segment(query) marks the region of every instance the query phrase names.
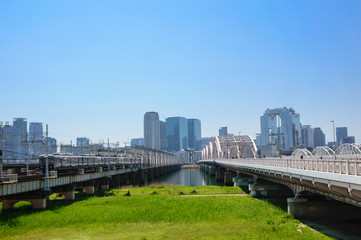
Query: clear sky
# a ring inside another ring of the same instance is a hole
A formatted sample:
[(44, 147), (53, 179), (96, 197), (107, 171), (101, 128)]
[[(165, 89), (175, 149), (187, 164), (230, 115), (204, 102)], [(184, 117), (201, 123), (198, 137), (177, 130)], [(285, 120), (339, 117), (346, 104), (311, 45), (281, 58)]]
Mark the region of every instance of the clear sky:
[(110, 138), (111, 142), (119, 141), (121, 145), (130, 138), (143, 136), (143, 116), (146, 111), (157, 111), (162, 119), (173, 116), (201, 119), (203, 136), (217, 136), (219, 127), (228, 126), (229, 132), (247, 134), (253, 136), (260, 131), (260, 116), (268, 108), (291, 107), (300, 113), (301, 123), (323, 128), (327, 141), (333, 140), (331, 120), (335, 120), (336, 126), (348, 126), (349, 135), (355, 136), (357, 142), (361, 143), (361, 0), (338, 1), (329, 0), (305, 1), (235, 1), (186, 0), (178, 1), (88, 1), (35, 1), (1, 0), (0, 5), (0, 121), (11, 121), (15, 117), (26, 117), (29, 121), (49, 123), (50, 136), (56, 137), (60, 142), (67, 143), (79, 136), (86, 136), (95, 141)]

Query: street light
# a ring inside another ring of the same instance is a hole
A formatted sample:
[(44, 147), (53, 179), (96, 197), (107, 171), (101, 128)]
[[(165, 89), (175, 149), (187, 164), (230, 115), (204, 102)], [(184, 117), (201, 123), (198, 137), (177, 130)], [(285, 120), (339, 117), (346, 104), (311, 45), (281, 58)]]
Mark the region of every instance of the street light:
[(238, 152), (237, 150), (238, 154), (238, 159), (240, 159), (240, 150), (241, 140), (241, 136), (240, 138), (241, 131), (239, 131), (239, 141)]
[(333, 130), (334, 144), (333, 145), (335, 151), (336, 145), (335, 130), (335, 124), (334, 120), (329, 121), (333, 123)]

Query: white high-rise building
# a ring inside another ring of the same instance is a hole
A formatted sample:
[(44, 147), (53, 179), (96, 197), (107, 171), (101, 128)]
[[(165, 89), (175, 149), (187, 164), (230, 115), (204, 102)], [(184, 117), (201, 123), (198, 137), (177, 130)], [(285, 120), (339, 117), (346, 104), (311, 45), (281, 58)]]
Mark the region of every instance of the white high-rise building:
[(276, 144), (278, 149), (287, 149), (299, 146), (301, 143), (301, 132), (300, 115), (291, 108), (283, 108), (271, 109), (267, 109), (264, 114), (260, 117), (261, 127), (261, 136), (260, 141), (261, 147), (269, 144)]
[(146, 147), (159, 150), (160, 148), (160, 129), (159, 116), (157, 112), (146, 112), (144, 116), (144, 143), (145, 147)]

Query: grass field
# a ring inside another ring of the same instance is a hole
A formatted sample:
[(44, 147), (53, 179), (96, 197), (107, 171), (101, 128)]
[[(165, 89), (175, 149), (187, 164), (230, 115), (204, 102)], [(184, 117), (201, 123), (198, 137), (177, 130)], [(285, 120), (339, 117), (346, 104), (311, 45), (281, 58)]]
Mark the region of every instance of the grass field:
[(271, 239), (327, 239), (329, 238), (311, 229), (289, 216), (282, 210), (265, 201), (254, 199), (248, 196), (220, 196), (182, 197), (182, 195), (213, 194), (228, 194), (243, 193), (241, 188), (212, 186), (200, 187), (164, 186), (152, 186), (141, 188), (127, 188), (105, 191), (103, 196), (83, 197), (78, 201), (52, 200), (48, 205), (49, 209), (42, 211), (32, 211), (29, 205), (18, 203), (14, 212), (5, 212), (0, 214), (0, 239), (143, 239)]

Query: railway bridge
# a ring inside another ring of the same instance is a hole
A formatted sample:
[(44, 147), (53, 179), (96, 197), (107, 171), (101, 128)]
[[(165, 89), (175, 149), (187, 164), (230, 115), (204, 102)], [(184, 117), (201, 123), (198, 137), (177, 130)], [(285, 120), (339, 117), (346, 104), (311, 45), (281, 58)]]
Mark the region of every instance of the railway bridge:
[(27, 166), (19, 163), (11, 164), (5, 164), (3, 174), (0, 183), (0, 197), (2, 201), (2, 210), (12, 210), (15, 204), (20, 201), (29, 201), (35, 209), (45, 209), (47, 197), (52, 193), (60, 193), (67, 199), (75, 199), (75, 189), (80, 189), (87, 194), (93, 194), (96, 189), (106, 189), (110, 187), (114, 188), (123, 185), (142, 185), (147, 184), (148, 180), (151, 180), (169, 172), (180, 168), (183, 163), (179, 161), (175, 155), (160, 151), (143, 151), (142, 155), (126, 156), (83, 156), (61, 155), (44, 155), (40, 157), (38, 161)]

